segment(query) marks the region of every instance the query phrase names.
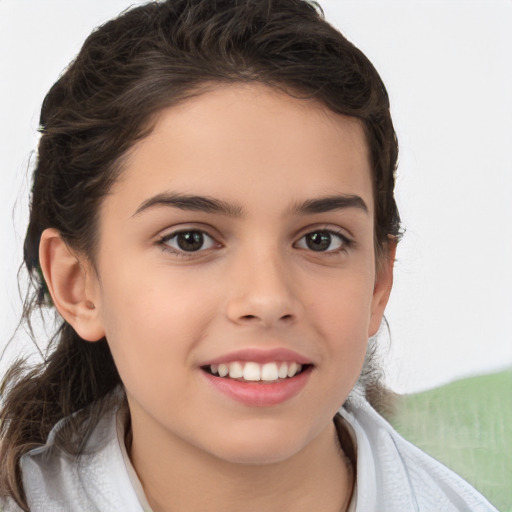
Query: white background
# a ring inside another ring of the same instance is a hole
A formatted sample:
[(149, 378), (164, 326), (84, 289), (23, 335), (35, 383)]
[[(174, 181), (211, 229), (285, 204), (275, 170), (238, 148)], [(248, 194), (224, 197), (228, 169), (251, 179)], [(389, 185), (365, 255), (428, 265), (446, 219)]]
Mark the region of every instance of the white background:
[[(512, 345), (510, 327), (512, 316), (512, 8), (511, 0), (378, 1), (358, 0), (325, 0), (321, 2), (328, 19), (365, 52), (378, 69), (390, 93), (393, 115), (401, 147), (397, 197), (407, 232), (399, 247), (394, 289), (387, 315), (391, 328), (391, 343), (383, 336), (382, 343), (389, 384), (397, 391), (411, 391), (428, 388), (464, 376), (493, 371), (512, 366)], [(36, 144), (39, 109), (45, 93), (78, 50), (92, 28), (136, 2), (127, 0), (0, 0), (0, 282), (4, 285), (0, 298), (0, 346), (5, 344), (14, 329), (21, 310), (16, 278), (27, 214), (30, 155)], [(21, 339), (7, 355), (8, 359), (21, 349)]]

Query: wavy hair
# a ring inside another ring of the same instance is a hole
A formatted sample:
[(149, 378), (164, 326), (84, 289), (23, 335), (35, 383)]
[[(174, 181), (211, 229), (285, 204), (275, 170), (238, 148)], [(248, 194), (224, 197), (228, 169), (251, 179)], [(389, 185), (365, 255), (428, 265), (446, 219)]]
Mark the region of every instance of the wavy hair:
[[(98, 213), (101, 202), (123, 170), (123, 157), (135, 142), (151, 133), (156, 113), (200, 93), (206, 85), (259, 82), (299, 97), (315, 99), (333, 111), (359, 119), (364, 129), (371, 159), (375, 206), (375, 242), (377, 254), (382, 253), (391, 238), (399, 239), (400, 220), (393, 194), (398, 148), (389, 108), (389, 99), (383, 83), (371, 62), (337, 30), (326, 22), (317, 4), (303, 0), (169, 0), (152, 2), (130, 9), (91, 32), (75, 59), (45, 96), (40, 117), (40, 137), (31, 193), (30, 219), (24, 245), (24, 263), (32, 284), (25, 302), (24, 319), (28, 322), (35, 311), (53, 307), (41, 271), (38, 253), (41, 234), (47, 228), (56, 228), (70, 248), (94, 260), (98, 239)], [(41, 364), (28, 367), (22, 360), (13, 365), (3, 380), (0, 419), (0, 492), (27, 509), (19, 466), (20, 457), (32, 448), (44, 443), (51, 428), (63, 417), (74, 415), (56, 442), (72, 454), (80, 454), (87, 435), (117, 395), (111, 392), (122, 383), (105, 339), (93, 344), (82, 340), (69, 324), (56, 315), (59, 324)], [(372, 378), (365, 383), (367, 394), (376, 404), (380, 394), (378, 381)], [(369, 357), (362, 375), (373, 375)]]

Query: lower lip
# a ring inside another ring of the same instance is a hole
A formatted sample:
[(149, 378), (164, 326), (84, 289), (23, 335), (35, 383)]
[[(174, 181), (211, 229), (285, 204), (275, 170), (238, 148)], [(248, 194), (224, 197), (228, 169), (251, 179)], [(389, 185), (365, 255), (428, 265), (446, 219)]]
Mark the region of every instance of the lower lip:
[(230, 398), (249, 406), (256, 407), (265, 407), (277, 405), (283, 403), (297, 395), (305, 386), (311, 374), (312, 368), (311, 366), (296, 376), (272, 382), (262, 382), (264, 381), (252, 382), (240, 381), (228, 378), (219, 377), (200, 370), (207, 380), (214, 388)]

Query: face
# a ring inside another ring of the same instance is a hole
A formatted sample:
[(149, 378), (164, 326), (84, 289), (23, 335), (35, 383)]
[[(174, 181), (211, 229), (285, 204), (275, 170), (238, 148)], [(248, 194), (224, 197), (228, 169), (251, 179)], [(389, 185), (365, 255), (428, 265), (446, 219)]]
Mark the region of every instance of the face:
[(366, 143), (358, 121), (332, 113), (313, 101), (296, 99), (262, 86), (222, 86), (162, 112), (152, 133), (132, 149), (121, 177), (104, 201), (100, 213), (100, 240), (96, 263), (97, 281), (90, 286), (100, 321), (127, 392), (133, 425), (155, 437), (186, 445), (227, 461), (258, 463), (283, 460), (302, 450), (325, 430), (357, 380), (363, 363), (368, 338), (379, 328), (390, 280), (376, 275), (372, 186)]

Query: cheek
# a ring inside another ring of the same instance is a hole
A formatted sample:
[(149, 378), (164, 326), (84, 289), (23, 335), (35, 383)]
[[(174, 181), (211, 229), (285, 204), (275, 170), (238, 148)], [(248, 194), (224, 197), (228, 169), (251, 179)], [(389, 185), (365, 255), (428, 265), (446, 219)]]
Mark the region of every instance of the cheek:
[(329, 369), (334, 373), (342, 371), (350, 381), (355, 382), (363, 365), (368, 339), (368, 330), (371, 317), (371, 308), (373, 292), (373, 275), (367, 272), (356, 273), (352, 272), (350, 276), (344, 279), (340, 279), (337, 285), (333, 282), (315, 290), (314, 295), (310, 297), (308, 308), (311, 321), (320, 338), (324, 340), (327, 357), (330, 361)]
[(169, 379), (181, 369), (191, 364), (188, 358), (196, 343), (203, 338), (206, 327), (215, 310), (215, 300), (207, 290), (198, 290), (196, 285), (189, 280), (156, 269), (137, 274), (120, 266), (102, 282), (102, 315), (107, 339), (119, 371), (125, 383), (136, 378), (142, 381), (148, 372), (156, 379)]
[(363, 333), (366, 338), (370, 318), (374, 284), (373, 273), (363, 270), (358, 271), (350, 270), (323, 282), (316, 282), (315, 286), (311, 286), (308, 303), (308, 308), (318, 320), (318, 325), (331, 334), (338, 332), (343, 335)]

